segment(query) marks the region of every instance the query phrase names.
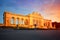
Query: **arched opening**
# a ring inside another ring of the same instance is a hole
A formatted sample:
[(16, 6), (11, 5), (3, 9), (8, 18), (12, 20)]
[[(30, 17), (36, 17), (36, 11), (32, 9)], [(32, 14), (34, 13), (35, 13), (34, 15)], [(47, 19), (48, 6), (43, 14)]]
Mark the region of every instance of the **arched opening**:
[(19, 18), (16, 19), (16, 24), (19, 24)]
[(25, 25), (28, 25), (28, 19), (25, 20)]
[(16, 28), (19, 29), (19, 24), (18, 26), (19, 22), (19, 18), (17, 18), (16, 21)]
[(37, 20), (33, 20), (33, 24), (36, 30), (37, 27), (37, 23), (38, 24)]
[(11, 20), (11, 24), (14, 24), (14, 17), (12, 17)]
[(20, 21), (20, 24), (24, 24), (24, 20), (22, 18)]

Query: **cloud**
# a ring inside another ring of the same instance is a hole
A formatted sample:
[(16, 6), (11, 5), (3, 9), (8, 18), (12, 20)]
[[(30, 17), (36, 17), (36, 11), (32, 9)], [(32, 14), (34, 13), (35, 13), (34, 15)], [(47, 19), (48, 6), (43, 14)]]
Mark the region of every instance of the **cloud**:
[[(55, 20), (56, 21), (60, 21), (59, 17), (60, 19), (60, 0), (5, 0), (3, 1), (4, 0), (0, 1), (0, 6), (1, 8), (2, 6), (3, 10), (7, 10), (12, 11), (17, 13), (21, 12), (22, 13), (31, 13), (32, 11), (36, 11), (41, 12), (41, 13), (46, 19), (50, 19), (54, 21)], [(5, 8), (3, 8), (3, 7), (4, 7)]]
[[(49, 1), (46, 1), (45, 4), (38, 8), (40, 10), (44, 13), (43, 15), (44, 15), (44, 16), (46, 19), (51, 19), (52, 21), (60, 21), (59, 17), (60, 18), (60, 1), (57, 0), (57, 1), (56, 0), (53, 0), (53, 2), (51, 1), (49, 2)], [(52, 2), (52, 3), (51, 3)]]
[(43, 18), (49, 19), (53, 21), (60, 21), (59, 17), (60, 19), (60, 1), (58, 0), (41, 0), (43, 1), (39, 0), (42, 2), (39, 3), (38, 1), (32, 4), (31, 4), (29, 8), (35, 9), (36, 10), (40, 12), (41, 12), (41, 14), (45, 17)]

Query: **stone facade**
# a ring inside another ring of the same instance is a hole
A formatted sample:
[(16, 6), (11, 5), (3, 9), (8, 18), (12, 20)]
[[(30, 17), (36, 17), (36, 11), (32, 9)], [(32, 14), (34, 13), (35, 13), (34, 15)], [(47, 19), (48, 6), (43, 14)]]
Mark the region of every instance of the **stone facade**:
[(31, 28), (43, 28), (41, 29), (45, 28), (43, 29), (53, 28), (52, 25), (52, 24), (51, 20), (44, 19), (41, 15), (40, 13), (36, 12), (31, 13), (27, 15), (13, 14), (15, 13), (8, 12), (4, 12), (4, 16), (3, 14), (4, 18), (4, 26), (9, 27), (17, 27), (18, 24), (18, 27)]

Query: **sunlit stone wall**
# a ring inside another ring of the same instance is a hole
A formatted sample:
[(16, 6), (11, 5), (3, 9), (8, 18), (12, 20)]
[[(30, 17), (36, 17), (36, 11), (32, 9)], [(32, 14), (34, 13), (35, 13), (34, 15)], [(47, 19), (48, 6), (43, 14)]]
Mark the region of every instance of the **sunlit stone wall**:
[(33, 12), (27, 15), (22, 15), (9, 12), (4, 12), (4, 16), (3, 14), (4, 18), (4, 26), (11, 27), (16, 27), (18, 24), (18, 27), (31, 28), (42, 28), (43, 30), (43, 28), (47, 29), (48, 28), (52, 28), (52, 24), (51, 20), (44, 19), (41, 15), (41, 14), (37, 12)]

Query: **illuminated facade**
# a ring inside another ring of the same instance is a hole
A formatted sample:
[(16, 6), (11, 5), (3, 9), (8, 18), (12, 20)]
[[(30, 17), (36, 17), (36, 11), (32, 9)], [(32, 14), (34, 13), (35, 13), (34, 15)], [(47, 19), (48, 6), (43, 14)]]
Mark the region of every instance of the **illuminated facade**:
[(51, 20), (44, 19), (41, 15), (40, 13), (36, 12), (31, 13), (27, 15), (14, 14), (10, 12), (4, 12), (4, 26), (9, 27), (17, 27), (17, 24), (20, 29), (20, 27), (29, 28), (42, 28), (43, 29), (54, 28), (53, 26), (52, 28), (52, 24)]

